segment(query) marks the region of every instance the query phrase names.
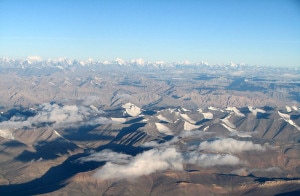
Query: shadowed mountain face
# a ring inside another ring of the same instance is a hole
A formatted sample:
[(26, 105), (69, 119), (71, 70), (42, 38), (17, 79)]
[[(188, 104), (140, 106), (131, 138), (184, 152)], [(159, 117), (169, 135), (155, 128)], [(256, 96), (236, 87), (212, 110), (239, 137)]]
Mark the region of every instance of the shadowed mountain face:
[(244, 66), (246, 67), (217, 67), (199, 66), (160, 68), (150, 67), (124, 70), (120, 71), (120, 66), (89, 65), (85, 67), (78, 65), (60, 65), (59, 72), (55, 64), (36, 70), (38, 64), (26, 65), (24, 70), (20, 70), (18, 66), (11, 65), (5, 68), (3, 61), (1, 75), (7, 82), (0, 85), (2, 93), (0, 116), (0, 195), (38, 195), (42, 194), (57, 195), (194, 195), (256, 195), (297, 194), (300, 190), (300, 110), (297, 95), (300, 90), (298, 69), (283, 69), (279, 72), (270, 68)]

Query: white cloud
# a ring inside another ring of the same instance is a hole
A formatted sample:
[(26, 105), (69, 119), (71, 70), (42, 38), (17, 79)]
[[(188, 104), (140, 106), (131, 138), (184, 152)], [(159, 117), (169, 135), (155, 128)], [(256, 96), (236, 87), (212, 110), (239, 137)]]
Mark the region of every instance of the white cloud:
[(268, 172), (273, 173), (278, 172), (282, 172), (282, 170), (278, 167), (271, 167), (267, 168), (259, 168), (250, 170), (250, 172)]
[(0, 128), (11, 129), (17, 129), (25, 127), (31, 127), (31, 122), (27, 121), (28, 120), (24, 121), (16, 121), (10, 120), (8, 121), (4, 121), (0, 123)]
[(56, 104), (51, 105), (51, 104), (46, 103), (48, 104), (44, 104), (40, 107), (37, 115), (28, 119), (30, 121), (34, 123), (49, 122), (55, 123), (56, 126), (64, 124), (67, 124), (76, 122), (80, 122), (84, 120), (84, 115), (79, 112), (78, 111), (78, 107), (74, 105), (68, 106), (60, 106)]
[(200, 151), (201, 150), (204, 150), (216, 152), (231, 153), (236, 153), (244, 151), (250, 151), (252, 150), (263, 151), (267, 148), (266, 147), (259, 144), (255, 144), (251, 141), (241, 141), (230, 138), (226, 138), (224, 139), (220, 139), (209, 142), (209, 141), (202, 142), (199, 146)]
[(173, 146), (172, 148), (162, 149), (153, 149), (142, 153), (133, 158), (130, 163), (123, 165), (116, 164), (109, 162), (107, 163), (93, 175), (94, 177), (104, 179), (119, 178), (136, 177), (144, 175), (148, 175), (157, 171), (160, 171), (168, 169), (180, 170), (184, 169), (182, 164), (183, 160), (181, 155)]
[[(169, 169), (176, 170), (183, 170), (183, 164), (185, 163), (198, 165), (202, 167), (208, 167), (218, 165), (236, 165), (242, 163), (239, 158), (233, 155), (227, 154), (223, 155), (219, 154), (202, 154), (196, 151), (187, 153), (183, 155), (177, 151), (175, 147), (167, 147), (165, 148), (161, 146), (163, 148), (157, 148), (146, 151), (134, 157), (127, 155), (106, 150), (98, 153), (95, 153), (87, 157), (78, 160), (82, 162), (91, 161), (109, 161), (102, 167), (95, 172), (93, 176), (104, 180), (107, 179), (120, 178), (118, 179), (127, 178), (133, 178)], [(153, 143), (153, 147), (157, 145), (157, 143)]]
[(250, 173), (261, 172), (259, 173), (264, 172), (272, 174), (282, 172), (282, 170), (278, 167), (271, 167), (267, 168), (256, 168), (250, 169), (246, 168), (242, 168), (232, 171), (231, 174), (239, 175), (242, 176), (246, 176), (250, 174)]
[(228, 154), (223, 155), (219, 154), (198, 154), (200, 153), (193, 151), (195, 152), (191, 152), (186, 155), (185, 160), (188, 162), (186, 163), (201, 165), (199, 166), (206, 167), (218, 165), (236, 165), (241, 163), (240, 159), (238, 157)]
[(141, 145), (143, 147), (158, 147), (163, 145), (165, 143), (161, 144), (157, 143), (159, 142), (153, 141), (149, 141), (151, 142), (147, 142)]
[(128, 163), (131, 157), (133, 156), (121, 153), (114, 152), (110, 150), (103, 150), (103, 151), (91, 154), (90, 156), (84, 157), (77, 160), (80, 162), (97, 161), (97, 162), (108, 161), (113, 163), (117, 163), (119, 164), (124, 163)]
[(61, 105), (45, 103), (45, 104), (40, 105), (37, 111), (35, 116), (28, 117), (24, 116), (13, 116), (7, 121), (0, 122), (0, 128), (13, 129), (17, 129), (25, 127), (31, 128), (32, 126), (37, 125), (41, 123), (48, 123), (55, 128), (60, 127), (67, 127), (65, 126), (71, 127), (84, 125), (88, 124), (90, 125), (101, 124), (106, 124), (114, 122), (108, 118), (95, 116), (104, 112), (102, 111), (96, 111), (89, 107), (70, 105), (61, 106)]

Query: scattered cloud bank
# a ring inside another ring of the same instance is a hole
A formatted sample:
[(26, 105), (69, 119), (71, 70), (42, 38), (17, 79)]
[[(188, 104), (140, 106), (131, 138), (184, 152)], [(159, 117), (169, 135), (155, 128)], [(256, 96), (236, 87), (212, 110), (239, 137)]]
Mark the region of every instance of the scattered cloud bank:
[(217, 152), (228, 153), (237, 153), (245, 151), (252, 151), (250, 150), (262, 151), (266, 150), (266, 147), (259, 144), (255, 144), (251, 141), (241, 141), (230, 138), (226, 138), (224, 139), (220, 139), (212, 141), (206, 141), (202, 142), (199, 146), (199, 149), (202, 150)]
[(45, 103), (39, 106), (36, 110), (36, 114), (33, 116), (27, 116), (16, 114), (6, 121), (2, 121), (0, 124), (0, 128), (11, 129), (17, 129), (26, 127), (31, 128), (45, 123), (49, 126), (51, 126), (55, 128), (60, 127), (68, 127), (79, 126), (87, 124), (91, 125), (100, 124), (106, 124), (113, 122), (109, 119), (104, 117), (96, 116), (104, 112), (98, 110), (98, 111), (90, 107), (83, 106), (69, 105), (62, 105)]
[(162, 149), (154, 149), (150, 150), (138, 155), (131, 160), (128, 164), (120, 165), (110, 162), (107, 163), (93, 175), (94, 177), (104, 179), (117, 178), (136, 177), (144, 175), (148, 175), (157, 171), (160, 171), (168, 169), (179, 170), (183, 170), (182, 160), (183, 161), (181, 154), (173, 147), (172, 148)]
[(237, 165), (242, 163), (239, 158), (233, 155), (227, 154), (223, 155), (219, 154), (203, 154), (197, 151), (190, 152), (184, 153), (178, 152), (175, 147), (161, 147), (156, 146), (158, 147), (144, 152), (134, 157), (125, 154), (113, 152), (109, 150), (105, 150), (97, 153), (91, 154), (90, 156), (79, 159), (80, 162), (95, 161), (107, 161), (107, 163), (93, 174), (93, 177), (98, 178), (103, 180), (110, 179), (114, 179), (133, 178), (169, 169), (182, 171), (184, 168), (184, 164), (194, 164), (198, 165), (202, 167), (209, 167), (219, 165)]

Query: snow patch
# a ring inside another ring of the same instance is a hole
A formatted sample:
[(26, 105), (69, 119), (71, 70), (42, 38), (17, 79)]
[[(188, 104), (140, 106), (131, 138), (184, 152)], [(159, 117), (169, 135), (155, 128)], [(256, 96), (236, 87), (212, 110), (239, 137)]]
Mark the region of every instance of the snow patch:
[(217, 111), (218, 109), (218, 108), (211, 106), (209, 106), (208, 109), (210, 110)]
[(228, 107), (225, 109), (233, 112), (236, 113), (234, 114), (240, 117), (245, 117), (245, 115), (239, 111), (236, 107)]
[(63, 136), (62, 136), (55, 130), (53, 130), (55, 134), (59, 137), (63, 138)]
[(57, 65), (56, 68), (63, 70), (64, 70), (64, 67)]
[(190, 118), (187, 114), (181, 114), (180, 112), (180, 116), (185, 120), (193, 124), (197, 123), (196, 122)]
[(226, 118), (222, 119), (219, 119), (228, 126), (234, 129), (237, 127), (229, 121), (229, 119), (231, 116), (232, 115), (228, 115)]
[(285, 120), (286, 121), (290, 120), (290, 115), (288, 114), (280, 113), (282, 112), (278, 111), (279, 116)]
[(138, 116), (141, 112), (141, 109), (135, 105), (131, 103), (127, 103), (122, 106), (126, 111), (127, 114), (134, 117), (134, 116)]
[(203, 131), (207, 131), (209, 128), (209, 126), (206, 126), (203, 130)]
[(280, 113), (282, 112), (278, 111), (279, 116), (285, 121), (289, 123), (289, 124), (293, 126), (299, 131), (300, 131), (300, 127), (294, 122), (290, 119), (290, 115), (288, 114)]
[(220, 124), (224, 127), (229, 131), (232, 132), (236, 132), (236, 130), (227, 125), (223, 123)]
[(252, 106), (248, 106), (249, 111), (254, 115), (257, 116), (258, 111), (260, 113), (265, 113), (267, 112), (261, 109), (257, 108), (256, 108)]
[(251, 133), (243, 132), (239, 132), (236, 130), (236, 126), (232, 123), (229, 120), (229, 118), (232, 116), (230, 115), (229, 115), (225, 118), (220, 120), (224, 123), (222, 123), (220, 124), (224, 127), (230, 132), (239, 137), (244, 138), (246, 138), (253, 137), (249, 134)]
[(292, 108), (291, 107), (286, 105), (285, 108), (286, 106), (286, 110), (289, 114), (289, 112), (292, 112)]
[(185, 112), (191, 111), (185, 108), (180, 108)]
[(161, 133), (168, 135), (173, 135), (172, 131), (166, 126), (164, 124), (160, 123), (155, 123), (157, 130)]
[(194, 125), (186, 121), (185, 120), (184, 126), (184, 130), (189, 131), (194, 130), (192, 129), (197, 129), (201, 127), (201, 125)]
[(161, 121), (170, 122), (170, 120), (169, 120), (160, 114), (157, 116), (156, 117)]
[(7, 139), (9, 139), (13, 140), (14, 138), (13, 134), (7, 129), (0, 129), (0, 137)]
[(57, 85), (52, 82), (49, 82), (50, 85), (56, 86)]
[(209, 112), (205, 113), (202, 113), (204, 117), (204, 119), (210, 119), (208, 120), (213, 119), (213, 114)]

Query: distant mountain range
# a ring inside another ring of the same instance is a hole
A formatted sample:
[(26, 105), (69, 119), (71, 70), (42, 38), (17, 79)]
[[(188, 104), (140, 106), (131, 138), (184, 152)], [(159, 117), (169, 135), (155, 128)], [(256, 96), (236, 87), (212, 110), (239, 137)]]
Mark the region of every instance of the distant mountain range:
[(232, 62), (226, 64), (218, 65), (220, 64), (211, 65), (206, 62), (198, 62), (192, 63), (194, 62), (185, 61), (169, 63), (162, 61), (157, 61), (153, 62), (149, 61), (145, 61), (142, 59), (135, 59), (128, 61), (118, 58), (112, 61), (104, 60), (106, 61), (94, 61), (93, 59), (81, 60), (70, 59), (66, 58), (48, 59), (43, 59), (37, 56), (30, 56), (25, 59), (19, 59), (4, 57), (0, 58), (0, 64), (8, 66), (32, 66), (36, 65), (47, 66), (61, 66), (65, 67), (72, 66), (79, 66), (106, 65), (110, 65), (131, 66), (137, 68), (146, 67), (155, 69), (174, 68), (188, 68), (201, 66), (218, 67), (231, 67), (235, 68), (244, 67), (254, 67), (244, 63), (236, 64)]

